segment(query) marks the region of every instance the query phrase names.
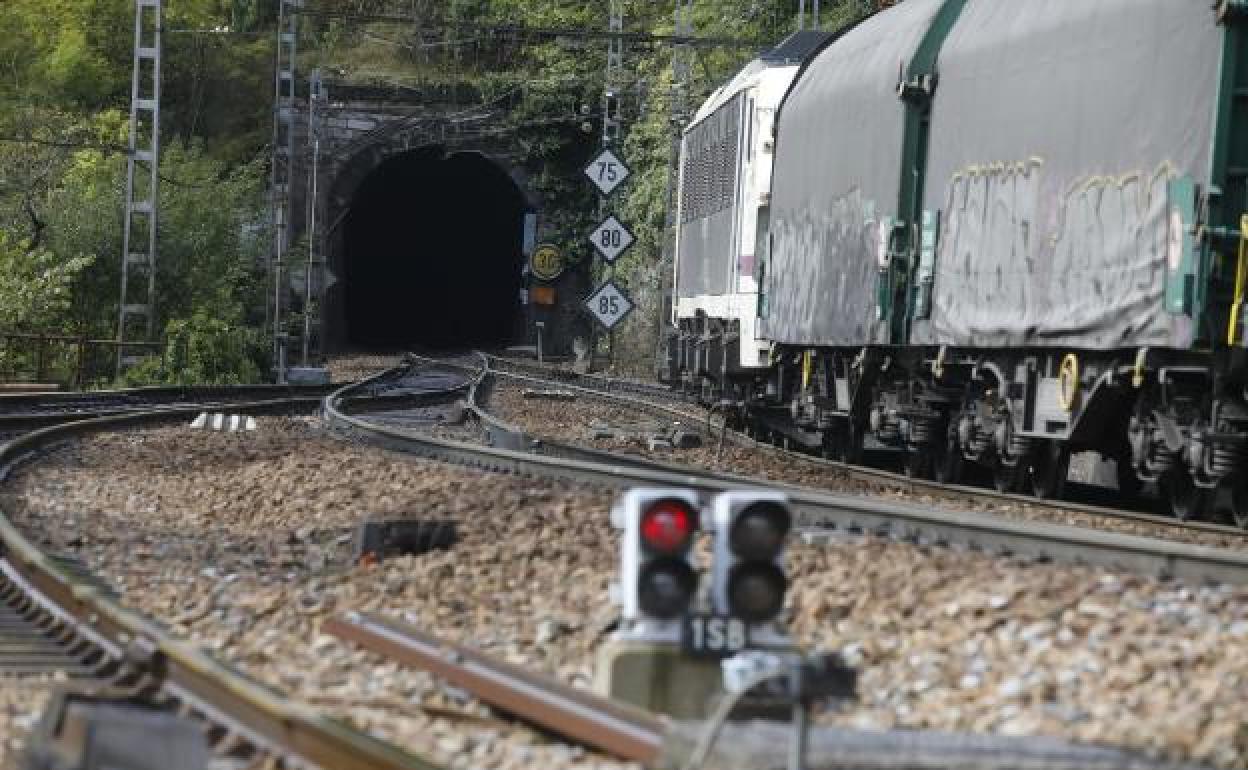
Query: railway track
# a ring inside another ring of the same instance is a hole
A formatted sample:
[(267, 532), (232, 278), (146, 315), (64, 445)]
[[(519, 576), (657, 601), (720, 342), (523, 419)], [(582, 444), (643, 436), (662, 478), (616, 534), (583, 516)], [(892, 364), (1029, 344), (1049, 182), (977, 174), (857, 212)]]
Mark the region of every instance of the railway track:
[[(249, 767), (268, 767), (276, 764), (330, 768), (380, 768), (430, 770), (438, 765), (327, 718), (306, 705), (287, 699), (172, 634), (156, 622), (123, 606), (117, 595), (74, 563), (39, 547), (0, 510), (0, 629), (5, 641), (0, 647), (0, 672), (17, 676), (54, 675), (57, 679), (88, 680), (97, 691), (141, 694), (145, 703), (159, 710), (196, 718), (204, 723), (216, 754)], [(160, 389), (96, 395), (66, 394), (51, 398), (53, 404), (74, 409), (49, 418), (52, 423), (0, 444), (0, 479), (51, 444), (95, 433), (156, 426), (190, 420), (203, 410), (227, 405), (231, 412), (251, 415), (312, 413), (321, 403), (314, 390), (249, 386), (235, 389)], [(457, 396), (467, 382), (460, 377), (440, 381), (433, 390), (416, 388), (399, 373), (385, 373), (359, 383), (357, 398), (376, 411), (449, 400)], [(13, 398), (9, 403), (41, 404), (27, 398)]]
[[(883, 485), (907, 495), (923, 495), (954, 502), (986, 501), (1021, 506), (1041, 506), (1079, 518), (1086, 518), (1093, 527), (1096, 520), (1118, 521), (1147, 527), (1166, 528), (1242, 541), (1248, 547), (1248, 531), (1238, 527), (1207, 521), (1181, 521), (1166, 515), (1069, 500), (1043, 500), (1022, 494), (1000, 492), (994, 489), (968, 485), (946, 484), (880, 468), (844, 463), (762, 442), (737, 431), (723, 431), (723, 439), (735, 446), (779, 457), (788, 457), (818, 465), (862, 483)], [(489, 356), (490, 367), (498, 374), (537, 387), (556, 385), (600, 398), (667, 419), (680, 421), (691, 426), (701, 425), (712, 441), (718, 439), (718, 427), (712, 428), (706, 411), (699, 412), (671, 403), (684, 397), (661, 385), (626, 382), (624, 386), (615, 386), (603, 377), (585, 378), (567, 370), (543, 367), (530, 362)]]
[(341, 386), (239, 385), (240, 386), (152, 387), (120, 390), (39, 394), (0, 394), (0, 438), (62, 424), (102, 417), (149, 412), (161, 409), (197, 407), (203, 410), (219, 410), (228, 408), (232, 405), (284, 400), (309, 405)]
[[(895, 502), (840, 495), (726, 473), (698, 469), (535, 438), (489, 413), (486, 393), (498, 377), (523, 378), (519, 381), (541, 382), (521, 375), (494, 371), (492, 359), (486, 357), (472, 389), (470, 407), (484, 423), (489, 446), (477, 446), (383, 426), (344, 412), (340, 405), (348, 400), (355, 386), (349, 386), (326, 398), (325, 415), (330, 425), (401, 451), (491, 470), (544, 475), (618, 487), (641, 485), (690, 487), (708, 495), (745, 485), (770, 485), (787, 491), (810, 538), (836, 537), (842, 534), (875, 533), (905, 539), (948, 544), (1063, 563), (1087, 564), (1179, 579), (1248, 584), (1248, 554), (1227, 550), (1071, 526), (1022, 521)], [(693, 414), (618, 393), (610, 397), (631, 405), (689, 419)], [(979, 490), (957, 491), (961, 494), (978, 494)], [(611, 394), (583, 389), (605, 397)]]
[[(459, 545), (459, 552), (448, 554), (434, 554), (381, 568), (369, 569), (342, 575), (342, 588), (328, 595), (337, 595), (339, 602), (336, 608), (329, 608), (329, 612), (346, 623), (359, 626), (353, 639), (362, 644), (364, 639), (362, 635), (371, 636), (376, 643), (403, 646), (414, 659), (427, 658), (428, 664), (415, 664), (455, 681), (459, 678), (476, 679), (492, 688), (499, 683), (499, 671), (487, 663), (483, 664), (466, 650), (447, 644), (447, 639), (478, 640), (496, 653), (512, 660), (515, 640), (523, 640), (523, 644), (537, 644), (541, 649), (529, 649), (522, 657), (534, 664), (534, 654), (539, 661), (544, 659), (543, 649), (549, 649), (552, 644), (566, 654), (579, 655), (584, 643), (598, 633), (599, 620), (590, 619), (589, 609), (600, 609), (605, 593), (605, 573), (610, 572), (608, 565), (613, 551), (613, 540), (606, 536), (608, 528), (599, 515), (584, 516), (588, 512), (601, 512), (607, 507), (610, 493), (608, 488), (638, 483), (677, 483), (710, 490), (716, 489), (716, 480), (698, 476), (694, 473), (675, 472), (670, 468), (663, 470), (660, 463), (654, 463), (642, 458), (627, 459), (618, 457), (608, 457), (599, 462), (587, 455), (563, 458), (532, 453), (533, 446), (524, 447), (523, 451), (513, 451), (500, 447), (482, 447), (479, 443), (450, 441), (399, 426), (396, 420), (408, 412), (418, 411), (426, 405), (418, 398), (409, 397), (407, 407), (398, 399), (404, 395), (404, 375), (392, 372), (391, 376), (375, 378), (370, 382), (343, 389), (327, 400), (327, 406), (337, 413), (328, 417), (327, 422), (349, 436), (361, 438), (387, 446), (440, 459), (452, 459), (460, 464), (499, 470), (511, 470), (525, 475), (519, 478), (496, 478), (489, 484), (479, 484), (474, 475), (447, 468), (444, 464), (424, 463), (409, 464), (388, 459), (388, 454), (354, 447), (348, 448), (357, 458), (367, 462), (368, 466), (383, 465), (380, 473), (370, 475), (388, 489), (393, 479), (403, 479), (404, 489), (393, 494), (400, 505), (412, 505), (423, 513), (436, 511), (455, 516), (466, 532), (476, 532), (466, 535), (469, 539)], [(26, 492), (35, 494), (34, 508), (27, 506), (25, 510), (27, 528), (33, 522), (39, 522), (41, 509), (39, 499), (43, 500), (50, 515), (58, 510), (74, 510), (81, 505), (96, 505), (93, 494), (78, 493), (71, 496), (68, 508), (57, 508), (55, 504), (47, 505), (61, 483), (89, 485), (99, 483), (102, 474), (108, 474), (113, 468), (131, 467), (137, 463), (147, 466), (140, 461), (144, 454), (137, 449), (146, 441), (154, 442), (146, 453), (169, 453), (171, 448), (181, 456), (182, 452), (177, 447), (178, 435), (165, 431), (162, 441), (156, 441), (156, 434), (146, 438), (138, 433), (133, 442), (130, 437), (105, 437), (107, 441), (95, 443), (93, 447), (59, 449), (49, 460), (49, 464), (58, 463), (62, 469), (60, 473), (41, 472), (22, 476)], [(814, 616), (808, 611), (813, 607), (838, 607), (845, 599), (837, 599), (837, 585), (852, 583), (849, 579), (832, 577), (828, 580), (818, 577), (835, 571), (835, 564), (851, 558), (850, 554), (858, 552), (898, 554), (908, 552), (918, 558), (925, 558), (919, 553), (928, 549), (916, 549), (904, 543), (890, 543), (885, 540), (873, 538), (861, 541), (856, 539), (827, 548), (810, 545), (795, 545), (793, 567), (802, 569), (801, 577), (797, 578), (795, 585), (795, 608), (802, 607), (804, 635), (811, 635), (810, 617)], [(952, 576), (972, 569), (972, 574), (985, 575), (985, 565), (991, 565), (990, 570), (1005, 569), (1013, 575), (1012, 580), (1022, 580), (1018, 585), (1031, 585), (1034, 581), (1038, 586), (1030, 594), (1043, 605), (1055, 587), (1052, 580), (1062, 580), (1069, 577), (1083, 584), (1098, 585), (1097, 574), (1090, 570), (1071, 570), (1019, 564), (1014, 560), (993, 559), (984, 555), (960, 554), (943, 549), (936, 549), (936, 562), (947, 562)], [(99, 564), (111, 578), (122, 580), (122, 584), (127, 585), (126, 594), (136, 599), (135, 590), (141, 590), (146, 595), (150, 588), (155, 589), (144, 567), (155, 562), (135, 564), (130, 543), (146, 543), (141, 534), (137, 539), (123, 539), (79, 551), (94, 564)], [(597, 704), (586, 705), (578, 699), (561, 699), (555, 688), (547, 689), (544, 684), (540, 690), (543, 694), (544, 719), (582, 720), (607, 730), (626, 731), (639, 729), (650, 730), (652, 725), (645, 720), (630, 720), (620, 723), (618, 715), (614, 718)], [(341, 500), (343, 492), (349, 500), (349, 493), (360, 477), (349, 465), (330, 460), (323, 467), (327, 469), (332, 468), (327, 481), (307, 489), (303, 496), (287, 500), (291, 510), (304, 510), (309, 514), (308, 505), (328, 494), (337, 494)], [(188, 452), (171, 464), (164, 464), (161, 458), (151, 467), (156, 469), (154, 474), (166, 473), (172, 478), (180, 479), (186, 476), (184, 463), (202, 462), (209, 458), (220, 457), (222, 452), (228, 457), (235, 456), (240, 448), (249, 453), (266, 452), (259, 444), (250, 442), (244, 441), (218, 442), (217, 455), (210, 452), (196, 453)], [(161, 572), (164, 581), (171, 575), (200, 574), (202, 565), (222, 564), (228, 572), (242, 572), (239, 582), (227, 601), (246, 600), (255, 594), (256, 582), (248, 582), (246, 571), (252, 560), (246, 555), (241, 558), (230, 557), (223, 562), (191, 560), (186, 569), (173, 569), (171, 573)], [(538, 609), (527, 603), (527, 595), (535, 593), (559, 597), (553, 603), (543, 602), (543, 608), (565, 607), (572, 601), (577, 613), (585, 613), (584, 617), (569, 621), (574, 631), (554, 630), (554, 634), (569, 634), (567, 641), (558, 636), (554, 643), (542, 642), (545, 624), (554, 624), (551, 628), (560, 629), (558, 615), (553, 619), (548, 618), (549, 608), (538, 614)], [(468, 402), (468, 407), (488, 416), (489, 401), (485, 397), (490, 386), (500, 380), (496, 373), (490, 373), (478, 362), (462, 362), (463, 381), (471, 381), (475, 384), (474, 391)], [(310, 589), (300, 579), (288, 577), (284, 557), (266, 549), (262, 549), (255, 555), (268, 561), (272, 574), (287, 576), (280, 578), (283, 590), (293, 581), (290, 594), (284, 590), (282, 594), (300, 603)], [(147, 485), (141, 478), (120, 484), (121, 495), (137, 494), (136, 510), (145, 509), (146, 501), (165, 499), (169, 489), (186, 489), (185, 485), (172, 487), (156, 483)], [(232, 628), (230, 615), (216, 619), (208, 618), (193, 622), (193, 626), (183, 626), (181, 620), (172, 620), (178, 629), (187, 628), (182, 634), (191, 634), (202, 643), (215, 646), (212, 640), (218, 629), (225, 630)], [(226, 497), (214, 497), (210, 494), (197, 505), (204, 510), (211, 510), (213, 518), (238, 515), (247, 507), (247, 502), (231, 494)], [(862, 615), (862, 620), (879, 616), (893, 616), (901, 621), (911, 615), (891, 614), (890, 608), (880, 608), (877, 602), (893, 602), (883, 597), (897, 593), (901, 598), (906, 595), (898, 583), (912, 584), (896, 577), (881, 583), (884, 593), (873, 602), (869, 615)], [(364, 665), (377, 666), (376, 661), (343, 656), (337, 651), (333, 655), (334, 661), (327, 670), (347, 673), (355, 679), (357, 675), (366, 681), (369, 677), (368, 670), (358, 667)], [(530, 699), (519, 705), (507, 706), (507, 700), (516, 694), (512, 691), (494, 691), (493, 696), (498, 699), (504, 711), (516, 709), (519, 713), (559, 733), (571, 723), (552, 724), (535, 718), (536, 714), (527, 709), (539, 707)], [(296, 626), (305, 629), (299, 639), (316, 640), (314, 647), (297, 654), (295, 649), (289, 652), (295, 669), (312, 664), (313, 659), (321, 658), (322, 639), (316, 639), (316, 631), (308, 631), (307, 620)], [(357, 519), (353, 516), (375, 509), (378, 500), (384, 499), (383, 493), (369, 495), (370, 502), (352, 506), (348, 516), (321, 520), (322, 527), (341, 527)], [(385, 671), (383, 689), (396, 696), (407, 693), (405, 681), (409, 681), (403, 671), (387, 667), (372, 670)], [(871, 681), (870, 692), (892, 691), (892, 685), (885, 683), (890, 680), (899, 688), (919, 674), (899, 675), (895, 672), (886, 675), (893, 679)], [(504, 620), (498, 610), (500, 589), (505, 593), (514, 582), (515, 593), (504, 594), (503, 604), (515, 610), (512, 614), (520, 616), (524, 629), (514, 636), (517, 620), (511, 618)], [(241, 614), (242, 619), (252, 618), (248, 623), (260, 625), (257, 635), (268, 634), (267, 629), (289, 628), (278, 619), (258, 621), (246, 611)], [(585, 664), (582, 658), (582, 663), (558, 664), (559, 679), (574, 683), (580, 679), (575, 671)], [(263, 679), (279, 684), (286, 691), (285, 671), (290, 670), (290, 666), (280, 666), (263, 671)], [(317, 699), (318, 694), (330, 699), (346, 696), (326, 691), (308, 690), (306, 684), (301, 695), (311, 703), (326, 704), (333, 701)], [(466, 744), (460, 739), (454, 739), (451, 744), (456, 755), (480, 747), (470, 738)], [(179, 615), (184, 611), (181, 602), (174, 608), (161, 609), (161, 602), (145, 603), (146, 611), (161, 616), (168, 609), (175, 609)], [(536, 575), (527, 555), (539, 551), (542, 556), (539, 560), (550, 560)], [(146, 532), (155, 533), (159, 530), (177, 526), (177, 518), (163, 518)], [(180, 545), (184, 539), (166, 535), (166, 543), (172, 544), (172, 558), (181, 558)], [(397, 579), (399, 585), (415, 583), (419, 585), (418, 593), (396, 593), (393, 582)], [(317, 446), (330, 457), (338, 457), (331, 441), (308, 445), (308, 451)], [(51, 515), (46, 521), (51, 524), (70, 522), (76, 518), (76, 513)], [(567, 582), (569, 575), (578, 575), (573, 579), (578, 585), (577, 593), (568, 595), (569, 588), (560, 588), (561, 582)], [(376, 608), (384, 610), (388, 618), (366, 613), (352, 613), (353, 609)], [(283, 524), (278, 523), (273, 536), (279, 542), (286, 542), (287, 533)], [(1088, 594), (1086, 589), (1080, 589), (1075, 595), (1077, 603), (1081, 597), (1092, 597), (1102, 592), (1092, 587), (1092, 594)], [(233, 660), (242, 648), (232, 645), (221, 650)], [(295, 482), (274, 491), (288, 495), (303, 482)], [(322, 619), (321, 624), (311, 628), (322, 628), (321, 633), (339, 634), (331, 625), (326, 625)], [(294, 761), (280, 745), (270, 755)], [(535, 475), (568, 480), (573, 483), (547, 482), (534, 479)], [(967, 592), (955, 593), (958, 600), (969, 603), (975, 600)], [(414, 624), (405, 631), (394, 626), (392, 621), (403, 618), (403, 623)], [(1009, 605), (993, 604), (993, 612), (1010, 613)], [(1143, 606), (1132, 603), (1133, 599), (1127, 595), (1123, 600), (1123, 607), (1134, 608)], [(574, 744), (584, 740), (586, 745), (595, 745), (586, 738), (570, 735), (569, 739)], [(877, 746), (869, 752), (878, 759), (888, 755)], [(322, 582), (316, 577), (318, 568), (313, 566), (307, 574), (314, 582)], [(1147, 592), (1157, 592), (1159, 584), (1141, 578), (1142, 582), (1153, 586)], [(862, 520), (862, 509), (853, 509), (848, 515)], [(276, 445), (266, 450), (288, 454), (289, 450)], [(250, 540), (245, 540), (245, 553), (250, 554), (255, 547)], [(935, 615), (945, 624), (947, 609), (942, 609)], [(853, 591), (866, 590), (865, 596), (875, 590), (856, 584)], [(160, 559), (170, 558), (170, 551), (161, 546)], [(438, 599), (437, 594), (445, 593), (448, 588), (454, 589), (448, 598)], [(225, 479), (217, 489), (228, 491), (230, 480)], [(332, 540), (341, 530), (330, 529), (325, 532)], [(867, 671), (882, 670), (882, 664), (877, 661)], [(271, 527), (271, 519), (262, 519), (259, 527)], [(915, 655), (907, 654), (900, 661), (919, 660)], [(231, 607), (230, 604), (208, 604), (207, 608)], [(554, 447), (537, 447), (541, 452), (555, 452)], [(323, 679), (314, 675), (310, 682), (313, 687)], [(386, 730), (381, 734), (388, 740), (393, 740), (393, 734)], [(504, 423), (498, 423), (498, 437), (503, 436)], [(429, 762), (434, 754), (425, 754), (422, 747), (423, 760)], [(253, 660), (247, 660), (248, 671), (255, 671)], [(523, 689), (528, 678), (523, 676), (517, 681)], [(438, 714), (439, 701), (434, 701), (432, 714)], [(221, 503), (232, 502), (234, 507), (219, 508)], [(607, 734), (599, 733), (599, 745), (604, 746), (603, 740)], [(914, 529), (930, 538), (930, 530)], [(298, 616), (298, 608), (291, 608), (289, 616)], [(292, 468), (292, 464), (278, 464), (271, 467)], [(204, 583), (198, 578), (195, 583), (202, 592)], [(1164, 599), (1164, 594), (1157, 594), (1162, 596), (1160, 608), (1172, 599)], [(403, 704), (412, 709), (412, 700), (403, 699)], [(943, 608), (947, 599), (940, 598), (936, 602)], [(426, 746), (428, 741), (419, 738), (417, 745)], [(740, 485), (732, 480), (725, 479), (723, 484)], [(559, 490), (569, 490), (570, 494), (563, 498)], [(1202, 592), (1202, 602), (1212, 603), (1214, 599), (1205, 598)], [(847, 528), (851, 525), (838, 522), (836, 527)], [(434, 599), (423, 597), (422, 593), (433, 593)], [(578, 447), (568, 447), (568, 452), (579, 452)], [(967, 537), (950, 542), (971, 542)], [(449, 483), (436, 479), (440, 475), (449, 479)], [(100, 529), (101, 534), (109, 535), (112, 530)], [(882, 557), (879, 562), (890, 563), (892, 559)], [(306, 540), (308, 535), (298, 533), (297, 538)], [(478, 715), (468, 714), (468, 719), (480, 719)], [(467, 725), (460, 724), (458, 729), (468, 731)], [(1019, 746), (1012, 746), (1005, 751), (1017, 751)], [(1022, 598), (1013, 598), (1011, 602), (1022, 603)], [(309, 468), (300, 458), (300, 468)], [(654, 746), (654, 740), (645, 739), (649, 746)], [(1128, 586), (1136, 578), (1126, 577)], [(592, 480), (593, 484), (584, 485), (582, 480)], [(1087, 598), (1082, 602), (1090, 605), (1093, 599)], [(125, 522), (117, 522), (117, 527), (125, 527)], [(900, 527), (895, 526), (891, 532), (900, 532)], [(348, 693), (363, 694), (352, 688)], [(90, 473), (85, 473), (93, 464), (95, 469)], [(1219, 598), (1222, 594), (1218, 589), (1213, 591)], [(290, 524), (292, 535), (297, 524)], [(482, 492), (479, 487), (489, 488), (489, 492)], [(393, 653), (393, 659), (400, 659), (398, 653)], [(1149, 564), (1138, 569), (1150, 570)], [(464, 396), (462, 392), (455, 394), (457, 398)], [(925, 633), (923, 638), (931, 638), (931, 634)], [(379, 599), (383, 604), (379, 608), (376, 603)], [(821, 627), (827, 625), (826, 621), (820, 621)], [(240, 532), (250, 532), (245, 526)], [(462, 706), (457, 706), (456, 711), (463, 711)], [(223, 728), (218, 728), (216, 733), (223, 733)], [(464, 620), (473, 625), (463, 626)], [(278, 505), (277, 510), (283, 510), (283, 505)], [(306, 755), (295, 755), (296, 760)], [(845, 634), (842, 628), (836, 634)], [(415, 473), (411, 472), (413, 467), (419, 470)], [(868, 634), (872, 639), (878, 634)], [(503, 671), (504, 680), (509, 675)], [(369, 397), (378, 401), (368, 402)], [(550, 673), (555, 673), (555, 669), (549, 668)], [(655, 734), (655, 741), (662, 737)], [(994, 682), (991, 690), (997, 690)], [(478, 566), (469, 569), (469, 564)], [(348, 598), (346, 603), (341, 603), (344, 598)], [(555, 756), (560, 756), (556, 747)], [(544, 754), (544, 759), (553, 755)], [(921, 579), (916, 585), (924, 584)], [(881, 509), (888, 506), (881, 503)], [(808, 506), (812, 500), (806, 500)]]

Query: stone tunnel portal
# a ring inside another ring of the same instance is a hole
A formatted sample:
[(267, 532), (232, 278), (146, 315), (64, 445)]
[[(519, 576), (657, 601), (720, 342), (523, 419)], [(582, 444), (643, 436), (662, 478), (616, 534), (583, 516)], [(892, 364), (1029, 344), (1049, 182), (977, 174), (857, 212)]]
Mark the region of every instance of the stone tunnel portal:
[(342, 283), (337, 336), (341, 343), (359, 349), (463, 349), (471, 347), (499, 347), (512, 343), (522, 310), (520, 300), (525, 200), (522, 192), (504, 170), (479, 152), (446, 154), (442, 148), (421, 148), (391, 156), (374, 169), (359, 186), (343, 224), (341, 250), (335, 262)]

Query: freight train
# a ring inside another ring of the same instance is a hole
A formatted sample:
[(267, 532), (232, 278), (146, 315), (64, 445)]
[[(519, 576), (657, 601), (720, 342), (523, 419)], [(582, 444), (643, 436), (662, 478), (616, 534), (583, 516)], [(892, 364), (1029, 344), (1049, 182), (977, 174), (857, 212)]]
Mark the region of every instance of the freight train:
[(906, 0), (834, 35), (793, 40), (749, 66), (710, 99), (683, 135), (670, 368), (747, 429), (852, 462), (871, 446), (902, 452), (907, 472), (953, 482), (974, 466), (1001, 489), (1061, 496), (1073, 452), (1095, 452), (1113, 464), (1123, 498), (1154, 482), (1178, 518), (1206, 517), (1220, 487), (1238, 524), (1248, 527), (1248, 362), (1244, 304), (1248, 265), (1248, 1), (1170, 0)]

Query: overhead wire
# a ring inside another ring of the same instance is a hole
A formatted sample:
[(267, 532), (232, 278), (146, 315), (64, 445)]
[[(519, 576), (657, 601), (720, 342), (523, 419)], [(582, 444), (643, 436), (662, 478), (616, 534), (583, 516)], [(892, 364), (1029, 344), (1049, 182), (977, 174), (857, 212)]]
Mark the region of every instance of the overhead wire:
[[(696, 47), (727, 47), (760, 48), (766, 47), (767, 41), (756, 39), (728, 37), (705, 37), (655, 34), (642, 32), (615, 32), (582, 28), (532, 26), (517, 24), (490, 24), (474, 22), (440, 23), (426, 26), (422, 29), (435, 29), (492, 33), (497, 36), (515, 36), (548, 41), (553, 39), (566, 38), (589, 40), (621, 38), (630, 43), (646, 43), (692, 45)], [(358, 22), (425, 23), (423, 19), (410, 15), (324, 10), (306, 7), (295, 10), (298, 14), (307, 17), (345, 20)]]

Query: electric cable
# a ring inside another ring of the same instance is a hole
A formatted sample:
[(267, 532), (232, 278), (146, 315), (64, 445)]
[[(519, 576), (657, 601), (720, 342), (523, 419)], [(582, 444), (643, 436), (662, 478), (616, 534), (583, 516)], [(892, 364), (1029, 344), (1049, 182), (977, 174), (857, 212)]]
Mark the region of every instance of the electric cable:
[[(767, 41), (752, 39), (725, 37), (704, 37), (654, 34), (639, 32), (614, 32), (579, 28), (537, 27), (515, 24), (490, 24), (458, 22), (453, 24), (444, 23), (423, 27), (427, 29), (449, 29), (489, 33), (498, 36), (511, 36), (546, 39), (569, 38), (589, 40), (620, 38), (630, 43), (643, 43), (689, 45), (696, 47), (736, 47), (762, 49), (768, 45)], [(409, 24), (424, 22), (415, 16), (394, 14), (323, 10), (306, 7), (295, 9), (295, 13), (306, 17), (321, 18), (359, 22), (385, 22)]]
[(788, 670), (786, 666), (780, 665), (763, 670), (748, 679), (738, 691), (727, 696), (719, 703), (708, 721), (706, 729), (682, 770), (701, 770), (716, 742), (723, 727), (731, 713), (748, 693), (758, 686), (775, 679), (788, 677)]

